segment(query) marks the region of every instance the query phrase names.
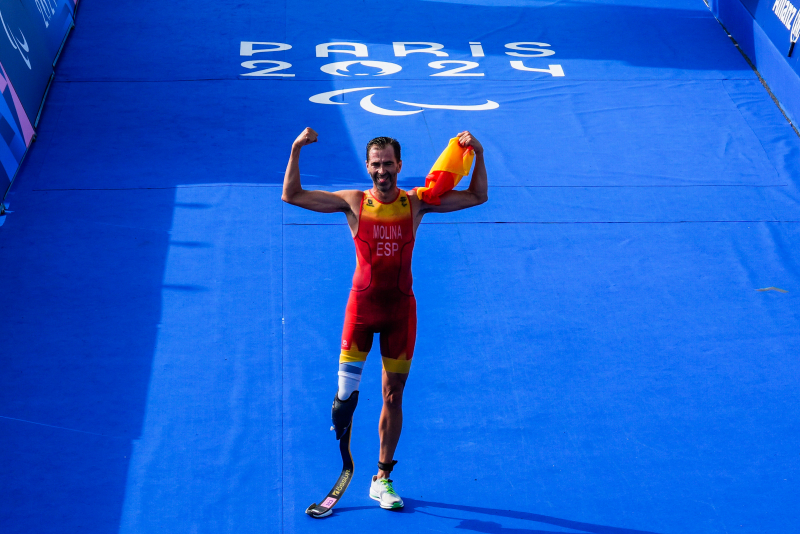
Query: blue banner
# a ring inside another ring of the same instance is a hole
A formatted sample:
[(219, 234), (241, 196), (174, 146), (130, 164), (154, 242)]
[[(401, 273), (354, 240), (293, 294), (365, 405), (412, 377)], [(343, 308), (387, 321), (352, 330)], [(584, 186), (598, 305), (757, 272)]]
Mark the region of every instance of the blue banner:
[(800, 15), (798, 11), (800, 7), (800, 0), (740, 0), (777, 48), (785, 56), (795, 72), (800, 74), (800, 49), (789, 57), (788, 52), (791, 47), (791, 43), (796, 43), (800, 34)]
[(53, 64), (58, 56), (65, 38), (73, 25), (75, 7), (72, 0), (22, 0), (29, 13), (29, 18), (43, 29), (47, 37), (48, 54), (52, 57)]
[(39, 109), (53, 71), (52, 67), (54, 57), (49, 53), (48, 38), (43, 25), (34, 22), (24, 4), (19, 0), (5, 0), (0, 5), (0, 23), (3, 27), (0, 37), (0, 60), (15, 88), (29, 119), (34, 122), (38, 115)]
[(4, 191), (13, 179), (22, 160), (33, 138), (34, 130), (24, 111), (18, 94), (8, 77), (2, 63), (0, 63), (0, 139), (0, 178), (0, 183), (5, 185)]
[(74, 25), (75, 0), (3, 0), (0, 4), (0, 23), (3, 27), (0, 35), (0, 134), (0, 174), (6, 180), (0, 180), (4, 184), (3, 191), (7, 191), (34, 137), (34, 127), (53, 72), (53, 67), (59, 55), (67, 34)]

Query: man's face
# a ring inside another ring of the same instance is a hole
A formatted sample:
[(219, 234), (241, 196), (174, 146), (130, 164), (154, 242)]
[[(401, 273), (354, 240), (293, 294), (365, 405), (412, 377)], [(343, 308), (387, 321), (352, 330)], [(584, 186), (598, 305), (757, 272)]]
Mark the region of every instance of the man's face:
[(376, 147), (372, 147), (369, 152), (369, 158), (367, 162), (367, 170), (373, 181), (375, 187), (377, 191), (384, 193), (392, 192), (396, 188), (397, 180), (397, 175), (400, 171), (402, 166), (402, 162), (395, 159), (394, 150), (392, 146), (387, 146), (382, 149)]

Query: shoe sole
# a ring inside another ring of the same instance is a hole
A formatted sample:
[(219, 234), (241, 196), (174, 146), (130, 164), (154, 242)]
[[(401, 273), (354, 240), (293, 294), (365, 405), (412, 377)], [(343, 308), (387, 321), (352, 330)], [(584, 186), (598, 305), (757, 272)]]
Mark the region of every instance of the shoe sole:
[(325, 512), (321, 514), (316, 515), (308, 514), (311, 517), (316, 519), (323, 518), (330, 516), (332, 514), (332, 510), (330, 509)]
[(394, 503), (393, 505), (384, 505), (382, 501), (381, 501), (379, 497), (373, 496), (370, 492), (370, 498), (376, 501), (378, 501), (381, 508), (386, 510), (401, 509), (405, 506), (402, 502), (398, 503)]

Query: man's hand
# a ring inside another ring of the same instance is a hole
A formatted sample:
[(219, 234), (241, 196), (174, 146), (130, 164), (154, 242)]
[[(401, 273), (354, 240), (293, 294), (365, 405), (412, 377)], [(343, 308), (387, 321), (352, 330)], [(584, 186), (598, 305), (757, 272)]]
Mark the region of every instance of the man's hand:
[(482, 155), (484, 150), (480, 142), (468, 131), (463, 131), (457, 135), (459, 141), (459, 145), (463, 147), (468, 146), (472, 146), (474, 151), (476, 155)]
[(300, 148), (309, 144), (317, 142), (318, 133), (312, 129), (307, 127), (296, 139), (293, 144), (293, 147), (297, 147)]
[(457, 134), (458, 142), (461, 147), (471, 146), (476, 156), (474, 168), (469, 187), (465, 190), (452, 190), (445, 193), (440, 197), (441, 205), (428, 204), (417, 197), (415, 193), (410, 193), (409, 198), (417, 198), (418, 206), (415, 217), (415, 225), (419, 224), (423, 215), (429, 212), (445, 213), (464, 209), (479, 205), (488, 200), (488, 182), (486, 169), (483, 156), (484, 149), (481, 143), (467, 130)]

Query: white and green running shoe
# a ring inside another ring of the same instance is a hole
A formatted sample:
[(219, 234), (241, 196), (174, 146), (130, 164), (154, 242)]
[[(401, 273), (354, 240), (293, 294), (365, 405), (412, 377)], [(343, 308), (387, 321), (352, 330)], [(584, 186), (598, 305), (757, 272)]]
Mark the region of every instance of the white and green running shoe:
[(382, 509), (398, 509), (403, 508), (404, 504), (400, 497), (393, 488), (392, 481), (393, 480), (373, 477), (370, 489), (370, 498), (379, 502)]

